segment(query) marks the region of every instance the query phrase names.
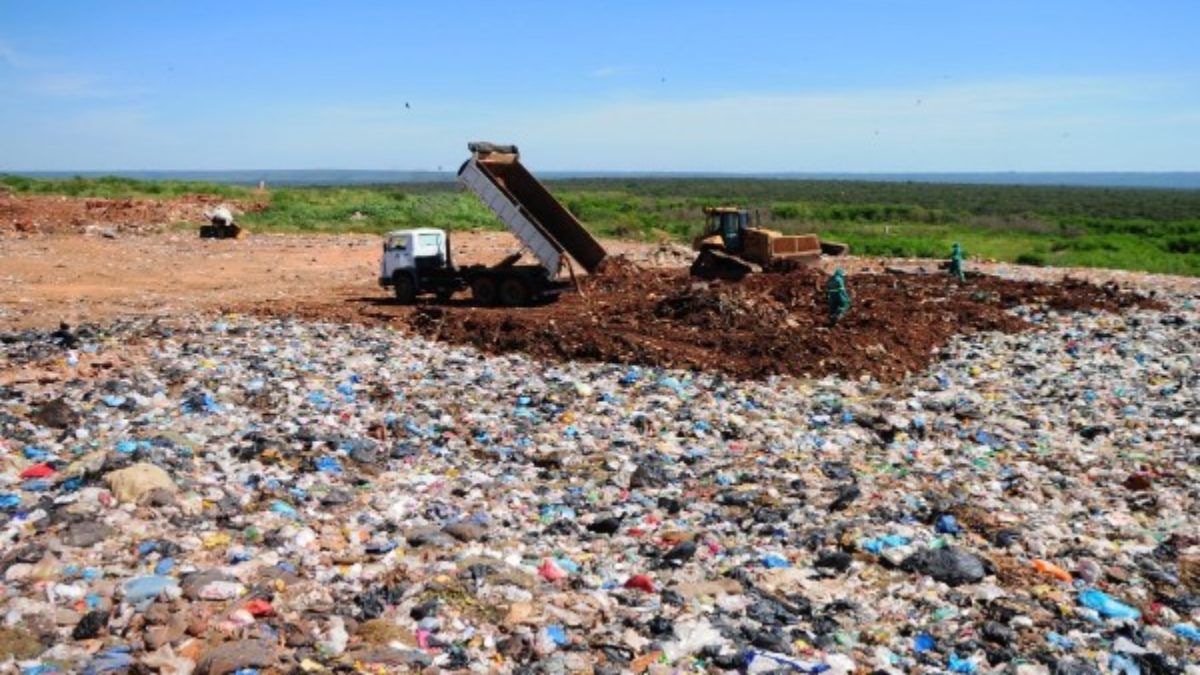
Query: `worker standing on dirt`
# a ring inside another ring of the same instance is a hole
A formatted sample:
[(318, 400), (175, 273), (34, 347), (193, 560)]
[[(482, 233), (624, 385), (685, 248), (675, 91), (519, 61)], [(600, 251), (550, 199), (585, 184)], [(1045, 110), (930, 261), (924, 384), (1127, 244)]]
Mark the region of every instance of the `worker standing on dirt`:
[(960, 243), (954, 242), (952, 250), (952, 254), (949, 263), (949, 269), (951, 274), (957, 276), (959, 283), (965, 282), (964, 259), (962, 249)]
[(842, 269), (838, 268), (830, 278), (826, 287), (831, 323), (835, 323), (848, 312), (851, 306), (851, 299), (845, 284), (845, 276)]

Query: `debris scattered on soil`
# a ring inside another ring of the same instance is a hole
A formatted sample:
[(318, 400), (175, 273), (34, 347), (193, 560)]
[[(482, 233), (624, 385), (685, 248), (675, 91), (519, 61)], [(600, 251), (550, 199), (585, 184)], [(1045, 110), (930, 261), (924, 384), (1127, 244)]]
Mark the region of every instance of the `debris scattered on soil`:
[[(0, 668), (28, 672), (391, 672), (429, 668), (483, 672), (960, 672), (1176, 672), (1197, 667), (1200, 395), (1196, 357), (1200, 316), (1194, 299), (1164, 293), (1156, 310), (1094, 288), (1019, 286), (981, 278), (947, 294), (944, 280), (874, 277), (852, 284), (863, 332), (829, 330), (816, 341), (882, 340), (906, 318), (939, 337), (940, 360), (893, 387), (865, 379), (737, 381), (722, 374), (481, 353), (380, 327), (222, 316), (0, 333), (0, 375), (27, 371), (36, 377), (0, 377), (0, 566), (6, 628), (0, 628)], [(802, 317), (816, 306), (811, 286), (757, 281), (743, 288), (701, 287), (667, 274), (642, 281), (596, 278), (579, 298), (531, 311), (565, 324), (564, 306), (606, 322), (624, 312), (622, 353), (650, 354), (644, 335), (666, 332), (673, 362), (754, 363), (749, 343), (700, 341), (727, 331), (748, 340), (751, 321)], [(504, 340), (517, 341), (523, 313), (450, 307), (443, 316), (505, 329)], [(114, 495), (112, 476), (146, 476), (155, 467), (149, 491)], [(975, 327), (1010, 326), (1016, 332), (956, 336), (958, 311)], [(876, 357), (911, 369), (918, 361), (896, 341)], [(1065, 309), (1002, 311), (1030, 293)]]

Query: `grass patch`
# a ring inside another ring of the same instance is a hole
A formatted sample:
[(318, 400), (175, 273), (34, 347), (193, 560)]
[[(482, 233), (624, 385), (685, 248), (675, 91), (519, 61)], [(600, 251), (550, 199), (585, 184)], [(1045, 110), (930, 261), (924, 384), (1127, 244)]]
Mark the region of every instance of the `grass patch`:
[(473, 195), (455, 191), (412, 193), (397, 189), (375, 188), (288, 188), (271, 192), (269, 206), (261, 211), (245, 215), (241, 220), (253, 231), (308, 232), (357, 232), (384, 233), (390, 230), (419, 227), (436, 227), (446, 229), (499, 229), (503, 227)]
[(16, 193), (116, 199), (145, 198), (167, 198), (193, 194), (210, 194), (232, 199), (247, 199), (253, 197), (254, 191), (249, 188), (201, 181), (145, 181), (113, 176), (94, 178), (75, 177), (68, 179), (37, 179), (12, 175), (0, 175), (0, 186)]

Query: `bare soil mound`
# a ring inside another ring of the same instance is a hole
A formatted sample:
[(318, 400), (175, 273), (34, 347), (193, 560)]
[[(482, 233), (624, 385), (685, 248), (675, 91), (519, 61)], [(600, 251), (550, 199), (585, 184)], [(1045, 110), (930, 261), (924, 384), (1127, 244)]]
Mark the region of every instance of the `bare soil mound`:
[(165, 226), (181, 223), (205, 223), (204, 212), (219, 204), (229, 204), (239, 213), (260, 210), (264, 206), (253, 202), (239, 202), (210, 195), (197, 194), (168, 199), (128, 199), (82, 198), (41, 195), (17, 195), (0, 191), (0, 235), (25, 233), (48, 234), (83, 233), (90, 227), (98, 227), (123, 233), (159, 231)]
[(740, 282), (701, 282), (678, 270), (646, 270), (616, 259), (598, 274), (580, 279), (581, 292), (564, 294), (559, 301), (527, 309), (475, 308), (464, 302), (407, 308), (376, 301), (369, 309), (351, 302), (273, 304), (250, 309), (260, 314), (297, 316), (309, 319), (371, 323), (399, 323), (433, 339), (474, 346), (486, 352), (521, 352), (542, 358), (589, 360), (719, 371), (738, 377), (841, 375), (850, 378), (868, 375), (889, 383), (925, 368), (952, 337), (984, 331), (1021, 332), (1032, 325), (1007, 310), (1022, 305), (1069, 311), (1114, 311), (1130, 307), (1162, 307), (1153, 299), (1118, 289), (1069, 279), (1058, 284), (974, 276), (961, 285), (947, 275), (861, 274), (847, 277), (854, 308), (836, 325), (829, 323), (824, 290), (826, 275), (813, 270), (753, 275)]

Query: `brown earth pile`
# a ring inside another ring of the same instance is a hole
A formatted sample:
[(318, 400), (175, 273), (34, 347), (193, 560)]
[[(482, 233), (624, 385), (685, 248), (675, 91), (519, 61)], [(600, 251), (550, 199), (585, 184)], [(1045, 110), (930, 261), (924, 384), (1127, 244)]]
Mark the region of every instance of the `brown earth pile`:
[(370, 300), (261, 305), (250, 309), (261, 314), (298, 316), (306, 319), (405, 324), (423, 335), (450, 343), (469, 344), (489, 353), (517, 351), (544, 358), (588, 360), (721, 371), (734, 376), (756, 378), (772, 375), (819, 376), (834, 374), (850, 378), (868, 375), (889, 383), (925, 368), (952, 337), (984, 331), (1020, 332), (1032, 326), (1006, 310), (1019, 305), (1043, 306), (1059, 310), (1116, 310), (1128, 307), (1160, 307), (1156, 301), (1108, 286), (1102, 287), (1071, 279), (1058, 284), (974, 276), (961, 286), (946, 275), (862, 274), (847, 277), (854, 308), (836, 326), (829, 323), (824, 287), (827, 276), (815, 270), (753, 275), (740, 282), (702, 282), (678, 270), (646, 270), (618, 261), (597, 275), (581, 279), (581, 293), (564, 293), (557, 302), (531, 308), (511, 309), (473, 307), (464, 301), (446, 305), (424, 304), (411, 308)]
[(82, 233), (93, 227), (124, 233), (159, 231), (166, 226), (182, 223), (206, 223), (205, 212), (219, 204), (227, 204), (237, 212), (252, 212), (263, 208), (263, 204), (225, 199), (211, 195), (187, 195), (170, 199), (125, 199), (79, 198), (43, 195), (18, 195), (0, 191), (0, 235), (27, 233), (48, 234)]

